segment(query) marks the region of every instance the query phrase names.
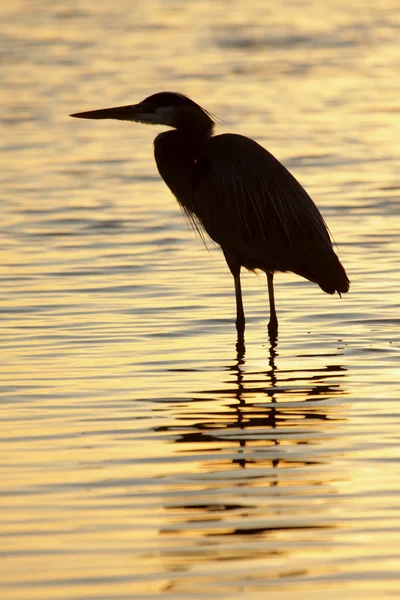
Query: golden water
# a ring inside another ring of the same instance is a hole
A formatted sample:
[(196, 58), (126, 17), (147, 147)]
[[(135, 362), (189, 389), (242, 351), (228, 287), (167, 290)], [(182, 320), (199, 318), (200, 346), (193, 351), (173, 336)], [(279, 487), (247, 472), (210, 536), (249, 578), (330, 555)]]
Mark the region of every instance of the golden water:
[[(292, 599), (399, 598), (400, 537), (399, 401), (400, 393), (399, 14), (396, 0), (376, 2), (234, 2), (151, 0), (144, 2), (19, 0), (1, 5), (1, 221), (0, 306), (1, 363), (0, 596), (6, 600), (110, 600), (160, 598)], [(353, 285), (342, 299), (324, 294), (318, 287), (288, 273), (276, 276), (276, 297), (281, 329), (277, 346), (270, 349), (267, 338), (268, 302), (265, 277), (244, 274), (243, 281), (247, 326), (246, 356), (236, 356), (233, 282), (219, 250), (210, 244), (208, 253), (182, 220), (178, 206), (156, 172), (151, 147), (158, 128), (109, 121), (93, 122), (68, 119), (68, 113), (139, 101), (162, 89), (184, 92), (223, 119), (219, 129), (253, 136), (284, 162), (307, 188), (327, 220)]]

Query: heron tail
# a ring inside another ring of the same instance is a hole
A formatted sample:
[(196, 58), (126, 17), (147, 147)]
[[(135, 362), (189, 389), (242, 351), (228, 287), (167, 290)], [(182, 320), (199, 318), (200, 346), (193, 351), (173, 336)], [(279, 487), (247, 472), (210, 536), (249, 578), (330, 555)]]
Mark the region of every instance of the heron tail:
[(332, 294), (337, 292), (340, 294), (348, 292), (350, 285), (350, 281), (343, 266), (332, 248), (319, 248), (319, 253), (313, 253), (312, 258), (309, 254), (306, 265), (302, 265), (299, 269), (293, 271), (309, 280), (318, 284), (325, 293)]
[(337, 292), (340, 294), (348, 292), (350, 285), (350, 281), (343, 266), (334, 252), (332, 252), (330, 259), (326, 264), (324, 271), (320, 276), (317, 281), (318, 284), (324, 292), (331, 294)]

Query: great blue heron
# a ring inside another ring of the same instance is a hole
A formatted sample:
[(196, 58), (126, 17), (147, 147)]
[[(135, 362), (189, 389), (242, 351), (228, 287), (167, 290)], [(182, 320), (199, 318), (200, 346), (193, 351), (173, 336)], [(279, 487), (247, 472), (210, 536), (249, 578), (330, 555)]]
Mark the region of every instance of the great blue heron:
[(278, 324), (274, 300), (273, 277), (276, 271), (291, 271), (317, 284), (328, 294), (348, 292), (350, 282), (345, 271), (334, 251), (327, 227), (317, 207), (302, 186), (276, 158), (252, 139), (237, 134), (224, 134), (213, 137), (215, 119), (211, 114), (186, 96), (169, 91), (151, 95), (138, 104), (78, 113), (70, 116), (91, 119), (114, 119), (169, 126), (174, 130), (164, 132), (155, 137), (154, 150), (156, 163), (160, 174), (199, 233), (204, 229), (212, 239), (220, 245), (234, 280), (237, 312), (236, 325), (239, 342), (244, 340), (245, 319), (242, 300), (240, 272), (242, 266), (253, 271), (257, 269), (265, 271), (267, 275), (270, 309), (269, 332), (271, 339), (277, 336)]

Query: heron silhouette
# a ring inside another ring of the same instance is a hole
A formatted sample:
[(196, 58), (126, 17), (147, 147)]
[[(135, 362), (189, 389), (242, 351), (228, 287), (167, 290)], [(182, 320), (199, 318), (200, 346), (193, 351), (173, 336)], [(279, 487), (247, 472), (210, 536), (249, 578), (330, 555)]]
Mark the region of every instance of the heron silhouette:
[(184, 95), (171, 92), (161, 92), (150, 96), (137, 104), (71, 114), (72, 117), (92, 119), (113, 119), (168, 126), (174, 129), (160, 134), (154, 140), (154, 154), (159, 173), (176, 198), (196, 230), (202, 234), (203, 230), (220, 245), (234, 280), (236, 300), (236, 325), (239, 343), (244, 341), (245, 319), (242, 298), (240, 275), (242, 266), (251, 271), (262, 270), (267, 274), (270, 309), (268, 329), (271, 340), (276, 339), (278, 330), (273, 284), (274, 273), (290, 271), (320, 286), (328, 294), (348, 292), (350, 282), (343, 267), (334, 251), (326, 224), (315, 204), (301, 185), (277, 159), (254, 140), (237, 134), (213, 135), (215, 120), (212, 114)]

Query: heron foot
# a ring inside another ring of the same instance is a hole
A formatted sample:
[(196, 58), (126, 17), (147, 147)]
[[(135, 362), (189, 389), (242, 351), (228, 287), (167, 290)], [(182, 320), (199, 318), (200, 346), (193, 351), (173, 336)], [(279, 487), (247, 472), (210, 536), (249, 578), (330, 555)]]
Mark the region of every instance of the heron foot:
[(241, 316), (236, 319), (236, 321), (237, 339), (238, 343), (243, 344), (245, 344), (244, 343), (245, 321), (244, 316)]
[(277, 338), (278, 332), (278, 322), (276, 318), (271, 317), (271, 318), (268, 324), (268, 330), (269, 336), (271, 343), (275, 342)]
[(237, 360), (240, 361), (244, 358), (246, 350), (244, 338), (240, 339), (239, 340), (239, 336), (236, 343)]

